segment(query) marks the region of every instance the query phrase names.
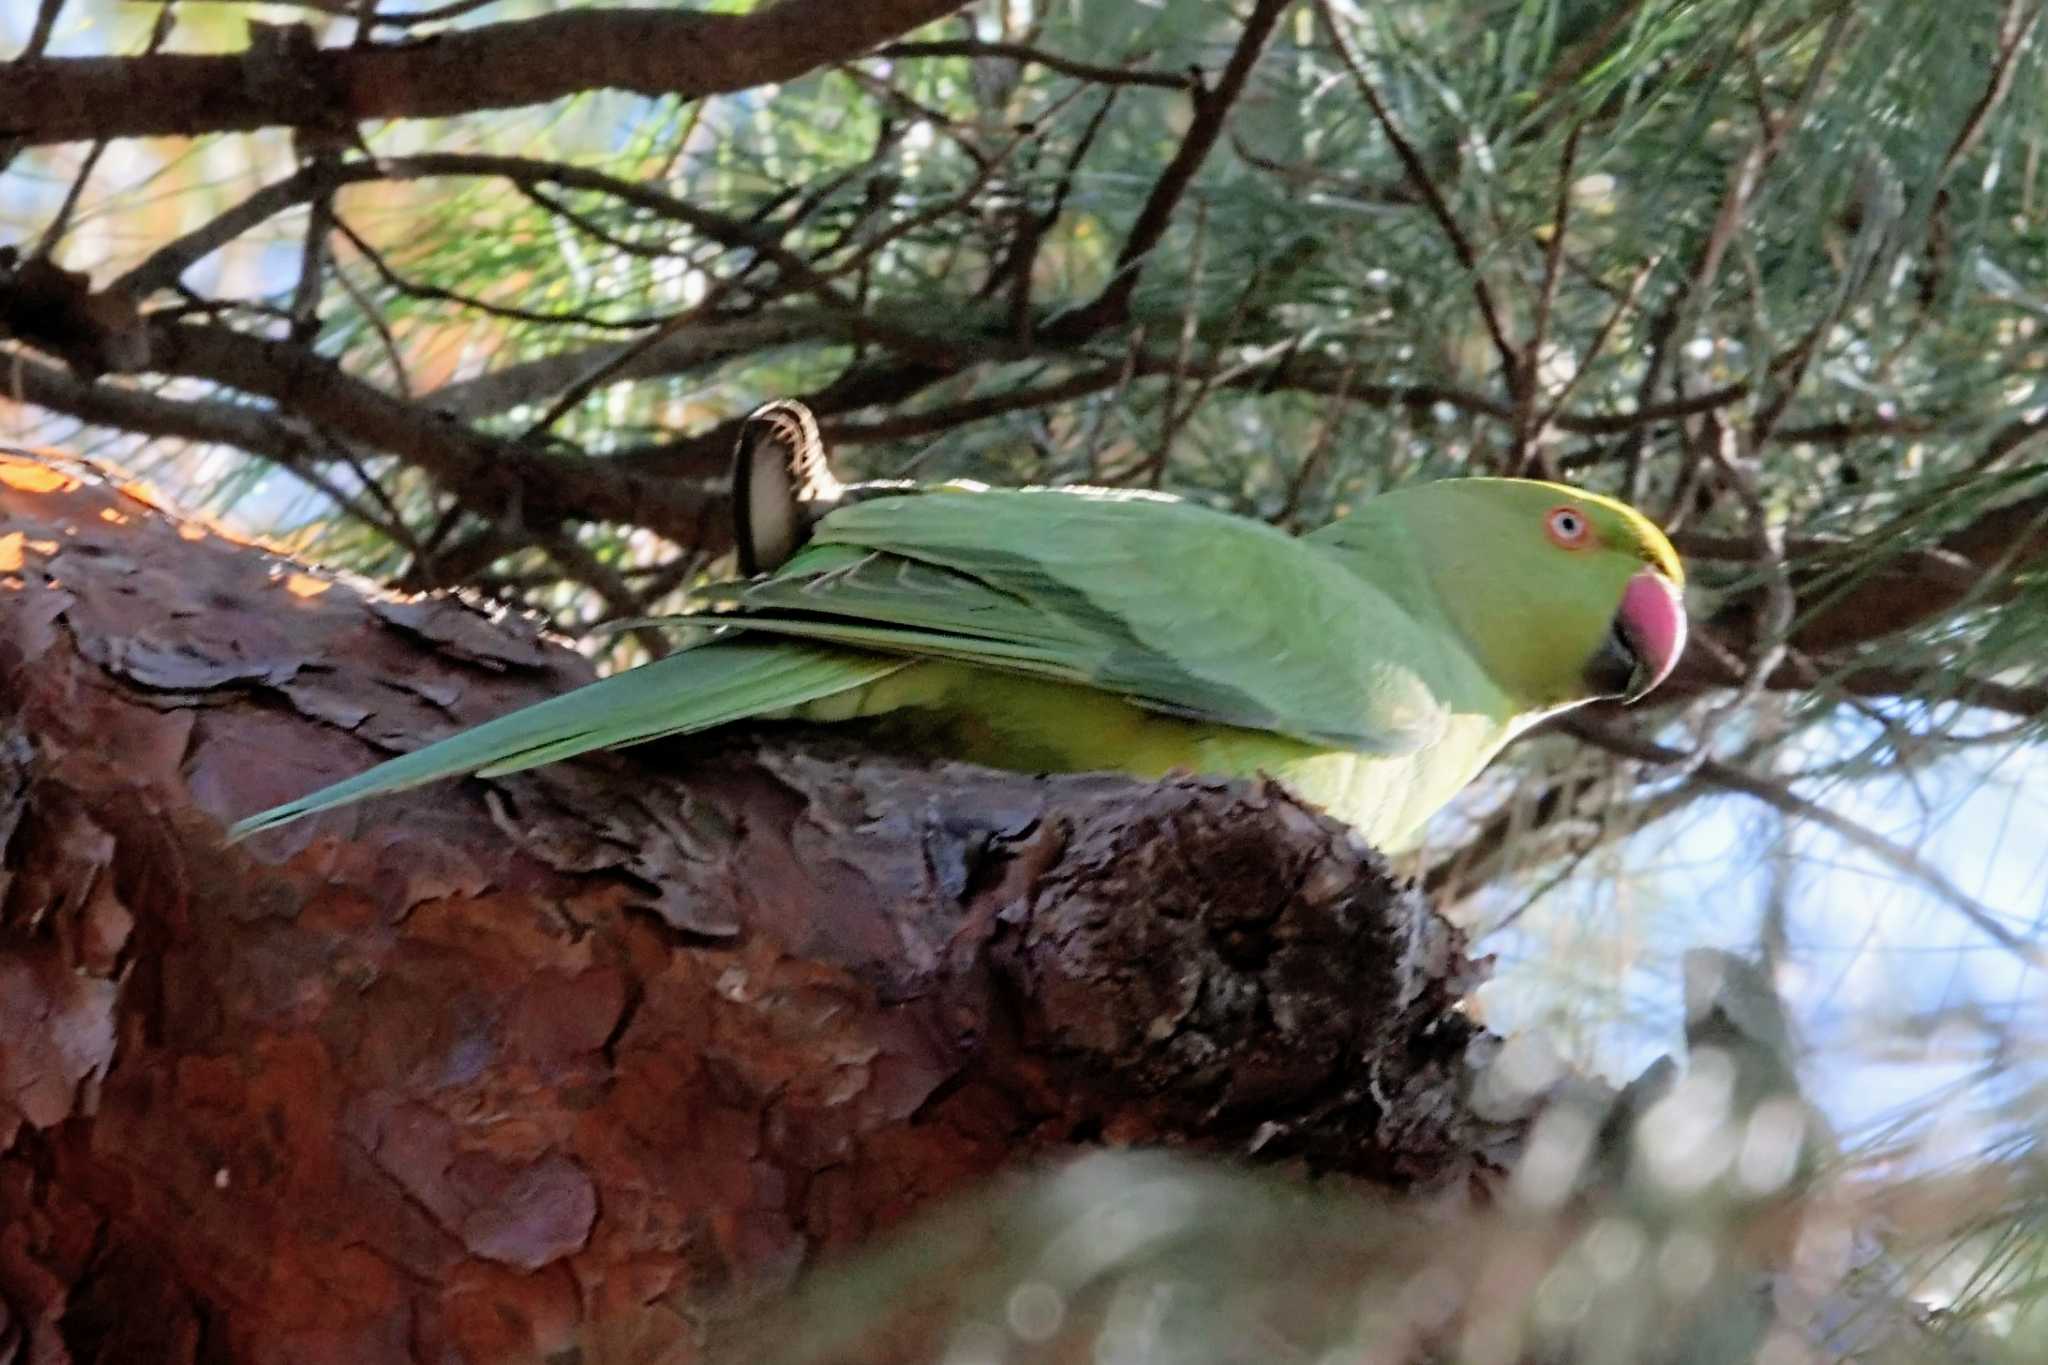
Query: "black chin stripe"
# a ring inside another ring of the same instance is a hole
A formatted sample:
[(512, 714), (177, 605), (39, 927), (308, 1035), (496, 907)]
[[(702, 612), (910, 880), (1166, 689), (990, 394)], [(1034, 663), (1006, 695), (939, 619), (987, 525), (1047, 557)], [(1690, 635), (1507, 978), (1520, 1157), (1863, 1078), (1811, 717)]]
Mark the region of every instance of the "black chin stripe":
[(1628, 694), (1639, 666), (1638, 657), (1617, 619), (1584, 670), (1584, 680), (1594, 696), (1606, 698), (1624, 697)]

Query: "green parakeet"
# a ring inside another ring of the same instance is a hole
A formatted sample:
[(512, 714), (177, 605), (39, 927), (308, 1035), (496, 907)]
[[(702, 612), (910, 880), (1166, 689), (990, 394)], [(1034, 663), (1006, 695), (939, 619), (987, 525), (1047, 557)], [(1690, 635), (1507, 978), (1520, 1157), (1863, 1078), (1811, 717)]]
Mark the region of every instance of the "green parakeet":
[(1274, 775), (1385, 850), (1401, 847), (1517, 733), (1548, 714), (1598, 698), (1639, 699), (1669, 673), (1683, 646), (1682, 569), (1668, 540), (1642, 515), (1619, 502), (1553, 483), (1471, 477), (1382, 493), (1337, 522), (1302, 536), (1160, 494), (1084, 488), (991, 489), (971, 484), (871, 486), (854, 499), (821, 468), (784, 472), (826, 485), (826, 514), (763, 527), (783, 491), (739, 481), (742, 563), (773, 571), (706, 590), (717, 628), (703, 643), (460, 733), (235, 825), (236, 838), (332, 807), (458, 774), (499, 775), (583, 753), (760, 717), (837, 721), (879, 716), (927, 751), (1024, 771), (1117, 770), (1150, 777), (1178, 768), (1225, 776)]

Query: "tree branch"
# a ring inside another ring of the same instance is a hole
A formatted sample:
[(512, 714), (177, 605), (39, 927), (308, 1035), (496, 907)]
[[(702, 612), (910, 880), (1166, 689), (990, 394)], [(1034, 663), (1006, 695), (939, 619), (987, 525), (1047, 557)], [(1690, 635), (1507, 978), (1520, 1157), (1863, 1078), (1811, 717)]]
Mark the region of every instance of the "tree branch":
[(965, 39), (890, 43), (873, 55), (892, 60), (944, 57), (1000, 58), (1041, 67), (1094, 84), (1149, 87), (1185, 91), (1200, 90), (1201, 82), (1199, 72), (1174, 72), (1099, 65), (1051, 53), (1021, 43)]
[(1997, 50), (1993, 58), (1986, 87), (1967, 115), (1945, 155), (1936, 177), (1937, 183), (1946, 181), (1958, 163), (1973, 149), (1988, 125), (1989, 118), (2010, 92), (2017, 69), (2019, 55), (2042, 17), (2043, 7), (2035, 0), (2007, 0), (1999, 25)]
[(33, 61), (41, 58), (54, 32), (56, 22), (67, 0), (39, 0), (37, 11), (26, 43), (16, 61)]
[[(463, 504), (487, 518), (512, 514), (540, 526), (564, 520), (609, 521), (642, 526), (689, 542), (704, 525), (705, 489), (684, 479), (680, 460), (660, 479), (643, 478), (608, 461), (566, 457), (510, 443), (463, 426), (355, 378), (308, 349), (286, 341), (267, 340), (209, 324), (185, 323), (152, 327), (154, 365), (162, 372), (204, 379), (263, 397), (364, 447), (393, 454), (429, 474)], [(722, 470), (726, 453), (694, 466), (697, 478)]]
[(1111, 280), (1097, 297), (1044, 329), (1060, 340), (1083, 339), (1128, 320), (1131, 299), (1146, 260), (1162, 239), (1179, 204), (1223, 130), (1226, 121), (1290, 0), (1257, 0), (1232, 53), (1214, 88), (1196, 91), (1194, 115), (1174, 155), (1160, 173), (1125, 238), (1117, 256)]
[(549, 185), (604, 194), (684, 227), (722, 246), (768, 253), (778, 266), (794, 259), (801, 270), (809, 266), (778, 247), (776, 231), (708, 209), (653, 187), (592, 168), (519, 156), (457, 153), (432, 153), (415, 156), (366, 158), (343, 162), (313, 161), (292, 175), (256, 191), (221, 214), (158, 249), (110, 285), (141, 299), (156, 290), (171, 287), (193, 264), (280, 212), (347, 185), (384, 180), (405, 181), (443, 177), (502, 177), (520, 186)]
[[(842, 313), (813, 307), (772, 310), (750, 317), (700, 320), (628, 358), (606, 377), (608, 383), (683, 375), (731, 359), (799, 342), (833, 343), (849, 340), (853, 322)], [(448, 383), (421, 396), (425, 405), (462, 418), (485, 417), (546, 400), (580, 379), (622, 359), (640, 345), (639, 341), (622, 341), (562, 350), (530, 360), (515, 362), (470, 379)]]
[(1960, 913), (1995, 943), (2038, 965), (2048, 961), (2041, 948), (2008, 926), (2005, 918), (1966, 893), (1947, 876), (1913, 850), (1792, 791), (1783, 783), (1711, 760), (1699, 761), (1692, 755), (1580, 717), (1566, 717), (1560, 727), (1598, 747), (1645, 763), (1691, 769), (1696, 777), (1715, 786), (1754, 797), (1791, 816), (1826, 829), (1890, 867), (1912, 878)]
[(129, 386), (85, 381), (67, 370), (14, 351), (0, 350), (0, 390), (43, 408), (98, 426), (164, 437), (229, 445), (292, 469), (315, 459), (317, 447), (301, 425), (247, 405), (204, 399), (176, 399)]
[(282, 126), (439, 117), (540, 103), (588, 90), (611, 89), (691, 99), (795, 79), (817, 67), (847, 60), (959, 8), (962, 0), (784, 0), (741, 15), (640, 9), (571, 10), (520, 21), (449, 30), (409, 42), (311, 49), (286, 81), (253, 80), (244, 53), (217, 55), (167, 54), (134, 58), (38, 58), (0, 66), (0, 136), (31, 145), (80, 140), (200, 134)]
[[(1367, 73), (1327, 0), (1317, 0), (1316, 10), (1342, 64), (1399, 158), (1409, 181), (1420, 194), (1467, 276), (1477, 309), (1500, 362), (1504, 384), (1522, 408), (1523, 367), (1518, 350), (1510, 340), (1472, 244), (1414, 147), (1405, 138)], [(1569, 145), (1575, 150), (1576, 138)]]
[[(1851, 650), (1918, 627), (1970, 601), (1995, 602), (2003, 592), (1999, 582), (2048, 558), (2048, 495), (2039, 495), (1989, 509), (1925, 550), (1905, 551), (1871, 542), (1841, 543), (1791, 539), (1786, 554), (1796, 565), (1800, 601), (1788, 644), (1801, 652), (1821, 656)], [(1733, 652), (1746, 657), (1752, 648), (1758, 603), (1748, 593), (1726, 603), (1708, 627)], [(1688, 651), (1666, 686), (1681, 692), (1731, 684), (1728, 667), (1709, 650)], [(1745, 539), (1685, 535), (1680, 541), (1683, 552), (1704, 558), (1748, 562), (1753, 557)], [(1770, 687), (1800, 687), (1798, 670), (1773, 669)], [(1864, 558), (1875, 559), (1875, 567), (1860, 572), (1856, 566)]]

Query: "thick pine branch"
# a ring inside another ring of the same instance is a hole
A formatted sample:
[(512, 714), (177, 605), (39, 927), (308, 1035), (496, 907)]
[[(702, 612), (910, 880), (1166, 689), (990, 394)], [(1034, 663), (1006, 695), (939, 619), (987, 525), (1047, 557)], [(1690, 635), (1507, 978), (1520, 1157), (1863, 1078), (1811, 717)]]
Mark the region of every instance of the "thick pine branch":
[(1464, 1181), (1508, 1133), (1463, 1107), (1472, 1028), (1452, 1006), (1475, 981), (1456, 935), (1345, 831), (1268, 786), (1026, 776), (884, 758), (812, 732), (647, 749), (494, 782), (437, 786), (223, 847), (225, 821), (588, 675), (580, 657), (451, 600), (378, 599), (172, 517), (59, 461), (0, 460), (0, 1017), (0, 1340), (49, 1361), (206, 1359), (552, 1358), (579, 1329), (627, 1324), (672, 1342), (691, 1316), (793, 1270), (1004, 1164), (1105, 1137), (1296, 1157), (1396, 1186)]

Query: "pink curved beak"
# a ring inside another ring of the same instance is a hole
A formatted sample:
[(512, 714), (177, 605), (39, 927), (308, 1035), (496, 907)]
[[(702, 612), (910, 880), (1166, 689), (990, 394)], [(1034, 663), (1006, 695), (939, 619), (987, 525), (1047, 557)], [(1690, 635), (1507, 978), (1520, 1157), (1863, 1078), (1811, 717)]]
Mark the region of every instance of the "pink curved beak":
[(1683, 651), (1688, 627), (1679, 590), (1666, 576), (1648, 569), (1630, 579), (1612, 627), (1636, 662), (1623, 700), (1631, 703), (1640, 699), (1668, 677)]

